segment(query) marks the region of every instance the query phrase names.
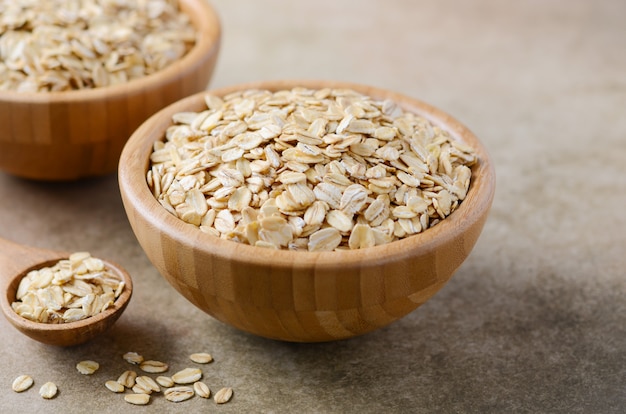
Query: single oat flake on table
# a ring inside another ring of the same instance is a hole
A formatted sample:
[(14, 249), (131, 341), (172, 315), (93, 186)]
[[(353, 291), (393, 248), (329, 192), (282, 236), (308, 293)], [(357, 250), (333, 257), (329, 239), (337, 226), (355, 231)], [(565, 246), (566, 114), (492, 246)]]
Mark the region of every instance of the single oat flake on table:
[(21, 375), (14, 379), (12, 386), (13, 391), (18, 392), (22, 392), (30, 388), (34, 383), (33, 379), (31, 376), (27, 375), (23, 374), (25, 375)]
[(45, 382), (40, 388), (39, 393), (42, 398), (47, 399), (51, 399), (55, 397), (57, 395), (58, 389), (55, 383), (51, 382)]
[(166, 372), (169, 368), (168, 364), (160, 361), (152, 360), (146, 360), (139, 364), (141, 370), (147, 373), (161, 373)]
[(405, 111), (393, 100), (377, 100), (348, 89), (295, 89), (278, 91), (249, 90), (220, 97), (208, 94), (205, 99), (206, 109), (200, 112), (176, 113), (163, 141), (155, 142), (146, 178), (153, 195), (168, 212), (207, 233), (224, 239), (266, 248), (311, 251), (331, 251), (339, 249), (360, 249), (389, 243), (427, 230), (451, 214), (465, 198), (470, 187), (471, 167), (478, 160), (473, 149), (451, 136), (447, 131), (412, 113)]
[(86, 375), (91, 375), (95, 373), (99, 368), (100, 367), (99, 363), (91, 360), (83, 360), (85, 361), (80, 361), (76, 366), (76, 368), (81, 374)]

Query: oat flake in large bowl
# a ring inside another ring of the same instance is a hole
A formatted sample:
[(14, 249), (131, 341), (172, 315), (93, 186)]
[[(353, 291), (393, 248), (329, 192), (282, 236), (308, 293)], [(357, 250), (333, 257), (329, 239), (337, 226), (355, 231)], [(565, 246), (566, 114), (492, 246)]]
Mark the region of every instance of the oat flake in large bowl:
[(371, 331), (406, 315), (438, 291), (468, 255), (481, 230), (493, 198), (494, 172), (485, 149), (470, 131), (444, 113), (422, 102), (388, 91), (354, 84), (319, 82), (268, 82), (229, 88), (196, 95), (175, 103), (149, 119), (133, 134), (122, 155), (119, 172), (122, 195), (131, 225), (149, 258), (171, 284), (197, 306), (218, 319), (260, 336), (293, 341), (320, 341), (345, 338)]

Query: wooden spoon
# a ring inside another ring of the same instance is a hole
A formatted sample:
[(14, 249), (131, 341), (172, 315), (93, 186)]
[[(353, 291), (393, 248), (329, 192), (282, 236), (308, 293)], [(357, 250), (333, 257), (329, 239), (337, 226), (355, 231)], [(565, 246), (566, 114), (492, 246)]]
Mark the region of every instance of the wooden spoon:
[(35, 248), (22, 245), (0, 238), (0, 283), (2, 294), (0, 298), (0, 306), (7, 320), (18, 330), (31, 338), (43, 343), (58, 346), (69, 346), (81, 344), (95, 337), (110, 328), (120, 316), (128, 304), (132, 294), (132, 281), (130, 275), (118, 265), (104, 259), (105, 266), (124, 280), (125, 287), (121, 294), (116, 300), (113, 306), (98, 314), (79, 321), (57, 324), (52, 324), (33, 322), (18, 315), (11, 307), (11, 303), (15, 301), (17, 289), (21, 280), (29, 271), (53, 265), (60, 260), (69, 258), (69, 254), (67, 253)]

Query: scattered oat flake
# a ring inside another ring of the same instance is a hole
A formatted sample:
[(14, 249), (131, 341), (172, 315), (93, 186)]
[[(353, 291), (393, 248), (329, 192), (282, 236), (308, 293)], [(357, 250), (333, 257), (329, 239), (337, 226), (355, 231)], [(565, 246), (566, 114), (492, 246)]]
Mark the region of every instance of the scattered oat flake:
[(33, 385), (34, 381), (32, 377), (28, 375), (20, 375), (13, 381), (12, 386), (13, 391), (18, 392), (22, 392), (28, 389)]
[(169, 368), (168, 364), (160, 361), (152, 360), (146, 360), (139, 364), (141, 370), (148, 373), (161, 373), (166, 372)]
[(128, 403), (135, 405), (146, 405), (149, 403), (150, 399), (150, 395), (146, 394), (128, 394), (124, 396), (124, 400)]
[(120, 393), (124, 392), (125, 388), (124, 385), (123, 385), (118, 382), (113, 380), (110, 380), (105, 382), (105, 387), (111, 391), (115, 393)]
[(58, 389), (55, 383), (51, 382), (46, 382), (46, 383), (42, 385), (39, 391), (39, 394), (45, 399), (51, 399), (55, 397), (58, 391)]
[(195, 392), (199, 397), (207, 399), (211, 397), (211, 392), (209, 388), (205, 383), (198, 381), (193, 384), (193, 388)]
[(161, 386), (166, 388), (173, 387), (175, 384), (173, 380), (169, 377), (165, 376), (160, 376), (156, 377), (156, 382)]
[(142, 363), (144, 360), (143, 356), (135, 352), (127, 352), (122, 356), (124, 360), (128, 362), (129, 363), (137, 365)]
[(225, 387), (216, 392), (214, 397), (214, 401), (218, 404), (223, 404), (229, 402), (233, 395), (233, 389), (229, 387)]
[(152, 390), (141, 385), (137, 383), (130, 389), (136, 394), (152, 394), (153, 391)]
[(194, 396), (194, 392), (193, 388), (186, 386), (176, 386), (178, 387), (169, 388), (164, 391), (164, 395), (167, 400), (173, 402), (181, 402), (189, 399)]
[(138, 374), (134, 371), (128, 370), (124, 372), (123, 372), (117, 380), (117, 382), (124, 386), (125, 387), (131, 389), (135, 384), (136, 379)]
[(200, 364), (205, 364), (209, 363), (213, 361), (213, 358), (211, 354), (207, 353), (195, 353), (190, 355), (190, 359), (194, 362)]
[(153, 392), (160, 392), (160, 387), (155, 380), (150, 377), (146, 376), (139, 376), (136, 380), (136, 385), (137, 385), (147, 390), (149, 390)]
[(99, 363), (96, 362), (91, 360), (85, 360), (80, 362), (76, 365), (77, 370), (82, 374), (85, 375), (91, 375), (99, 369)]
[(171, 377), (174, 382), (178, 384), (191, 384), (199, 380), (202, 376), (202, 370), (195, 368), (186, 368), (176, 373)]

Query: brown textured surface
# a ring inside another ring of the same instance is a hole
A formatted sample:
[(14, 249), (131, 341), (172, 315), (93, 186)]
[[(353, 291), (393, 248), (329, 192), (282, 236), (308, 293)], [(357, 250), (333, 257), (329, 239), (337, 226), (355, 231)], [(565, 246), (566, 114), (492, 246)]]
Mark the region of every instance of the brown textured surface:
[[(70, 349), (43, 346), (21, 335), (1, 317), (0, 412), (12, 412), (15, 406), (26, 412), (83, 413), (87, 403), (92, 412), (114, 413), (136, 411), (102, 386), (128, 368), (120, 355), (132, 349), (151, 358), (168, 361), (176, 369), (187, 367), (189, 353), (207, 351), (215, 356), (204, 381), (215, 391), (225, 385), (234, 387), (233, 401), (219, 408), (200, 397), (175, 405), (155, 397), (150, 412), (219, 412), (426, 413), (622, 413), (626, 404), (626, 277), (626, 216), (625, 117), (626, 27), (623, 23), (626, 4), (618, 0), (572, 0), (505, 2), (492, 0), (458, 1), (289, 1), (215, 0), (224, 28), (224, 40), (212, 87), (271, 78), (323, 78), (354, 81), (391, 89), (423, 100), (445, 110), (470, 127), (490, 151), (498, 174), (498, 187), (491, 213), (475, 249), (448, 284), (436, 295), (410, 315), (382, 329), (351, 340), (311, 345), (276, 342), (239, 332), (205, 315), (173, 290), (149, 262), (134, 237), (125, 216), (114, 176), (70, 184), (39, 184), (0, 175), (0, 236), (30, 245), (70, 251), (79, 246), (119, 263), (130, 271), (136, 284), (131, 304), (109, 334), (97, 342)], [(9, 390), (12, 379), (28, 372), (39, 386), (52, 379), (59, 385), (59, 395), (51, 402), (40, 399), (36, 386), (21, 395)], [(73, 367), (84, 358), (101, 362), (101, 369), (92, 377), (81, 376)]]

